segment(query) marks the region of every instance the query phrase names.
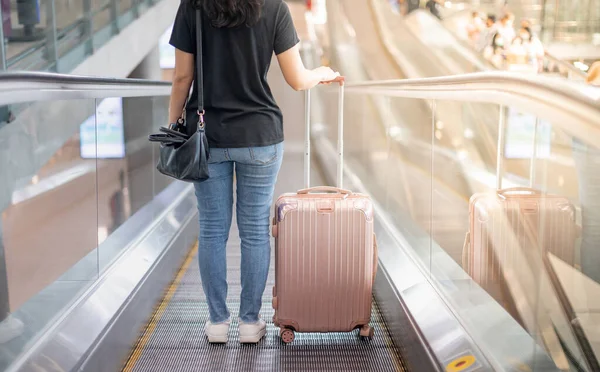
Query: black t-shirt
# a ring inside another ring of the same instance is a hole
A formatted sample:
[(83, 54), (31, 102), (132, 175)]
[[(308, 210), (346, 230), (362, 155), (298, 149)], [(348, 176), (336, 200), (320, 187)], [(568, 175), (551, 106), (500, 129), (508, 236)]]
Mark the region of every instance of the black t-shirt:
[[(210, 146), (225, 148), (263, 146), (271, 145), (283, 141), (283, 120), (281, 112), (274, 99), (267, 81), (267, 74), (273, 53), (280, 54), (295, 46), (299, 41), (288, 7), (282, 0), (264, 0), (260, 20), (252, 27), (242, 26), (235, 28), (216, 28), (212, 26), (209, 19), (203, 13), (203, 66), (206, 132)], [(183, 0), (177, 13), (170, 42), (176, 49), (196, 55), (196, 10), (190, 0)], [(197, 120), (195, 113), (198, 106), (196, 89), (194, 87), (186, 107), (188, 122)]]

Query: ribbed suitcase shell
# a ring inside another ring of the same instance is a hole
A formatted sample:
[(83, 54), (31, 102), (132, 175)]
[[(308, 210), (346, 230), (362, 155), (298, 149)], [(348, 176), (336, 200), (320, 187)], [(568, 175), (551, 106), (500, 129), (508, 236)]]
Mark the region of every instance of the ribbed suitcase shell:
[[(510, 254), (516, 249), (535, 249), (551, 253), (570, 265), (575, 264), (576, 250), (576, 240), (579, 234), (574, 206), (565, 197), (540, 193), (533, 189), (520, 188), (503, 190), (498, 193), (487, 193), (473, 195), (470, 201), (470, 231), (463, 255), (463, 266), (470, 276), (509, 311), (517, 316), (513, 300), (507, 292), (503, 272), (518, 268), (523, 264)], [(518, 247), (511, 247), (509, 242), (518, 242)], [(515, 237), (514, 241), (509, 234)]]
[(369, 197), (357, 194), (320, 193), (283, 194), (276, 202), (273, 232), (275, 239), (275, 285), (273, 289), (274, 324), (283, 328), (287, 327), (299, 332), (327, 332), (350, 331), (369, 323), (371, 316), (372, 289), (377, 266), (377, 254), (373, 228), (373, 207)]

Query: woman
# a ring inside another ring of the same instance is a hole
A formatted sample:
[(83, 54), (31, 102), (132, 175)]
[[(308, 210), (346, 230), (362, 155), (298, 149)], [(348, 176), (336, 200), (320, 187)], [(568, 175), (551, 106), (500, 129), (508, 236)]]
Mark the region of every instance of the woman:
[(535, 67), (537, 72), (543, 72), (543, 65), (545, 53), (544, 47), (539, 39), (535, 37), (533, 33), (529, 27), (522, 27), (519, 31), (519, 36), (522, 40), (528, 55), (529, 61)]
[(510, 64), (524, 65), (530, 63), (527, 56), (528, 52), (524, 43), (520, 36), (519, 36), (514, 39), (507, 52), (507, 63)]
[(501, 17), (500, 21), (497, 27), (497, 31), (505, 42), (506, 45), (510, 45), (516, 36), (516, 33), (514, 27), (514, 16), (510, 12)]
[[(210, 144), (209, 180), (195, 185), (199, 213), (200, 229), (198, 257), (203, 288), (208, 303), (210, 317), (204, 329), (209, 341), (219, 343), (227, 342), (231, 314), (227, 307), (226, 248), (232, 217), (234, 171), (237, 192), (236, 214), (241, 242), (241, 258), (240, 343), (257, 343), (265, 334), (266, 324), (259, 316), (270, 260), (269, 218), (274, 188), (283, 155), (283, 128), (282, 115), (271, 93), (266, 76), (274, 52), (286, 81), (295, 90), (309, 89), (320, 83), (342, 82), (340, 75), (325, 66), (310, 71), (304, 67), (299, 51), (299, 40), (287, 5), (281, 0), (183, 0), (176, 15), (170, 42), (175, 48), (175, 69), (169, 111), (170, 124), (176, 122), (182, 112), (195, 76), (196, 30), (196, 9), (202, 9), (203, 68), (206, 133)], [(192, 117), (198, 105), (195, 88), (186, 104), (187, 117)]]
[(491, 46), (486, 47), (484, 51), (484, 57), (489, 61), (498, 69), (505, 69), (505, 45), (504, 40), (500, 34), (496, 33), (493, 37)]
[(479, 39), (482, 30), (485, 26), (479, 12), (474, 11), (470, 20), (466, 27), (467, 34), (468, 40), (473, 44), (471, 45), (475, 45)]

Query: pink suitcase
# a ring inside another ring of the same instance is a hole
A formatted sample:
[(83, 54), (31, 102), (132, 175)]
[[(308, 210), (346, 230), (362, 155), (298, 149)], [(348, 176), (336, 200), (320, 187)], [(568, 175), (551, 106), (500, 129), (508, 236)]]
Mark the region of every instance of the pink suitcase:
[(535, 172), (535, 151), (530, 172), (530, 187), (502, 189), (502, 164), (504, 145), (503, 125), (501, 125), (499, 138), (497, 172), (497, 192), (475, 194), (470, 199), (470, 224), (463, 251), (463, 267), (471, 277), (510, 313), (516, 319), (522, 323), (524, 319), (531, 318), (531, 314), (516, 302), (509, 288), (510, 284), (507, 280), (519, 281), (532, 270), (526, 261), (525, 256), (551, 253), (570, 265), (575, 265), (576, 243), (580, 230), (576, 222), (575, 208), (567, 198), (562, 196), (547, 194), (533, 188)]
[(275, 284), (273, 291), (274, 324), (279, 327), (282, 340), (287, 344), (293, 341), (295, 332), (348, 332), (360, 328), (360, 336), (373, 338), (373, 330), (370, 326), (373, 284), (377, 267), (377, 253), (374, 235), (373, 208), (370, 197), (342, 189), (343, 86), (340, 86), (338, 129), (339, 133), (338, 144), (339, 153), (338, 174), (338, 188), (328, 187), (309, 188), (310, 150), (309, 110), (310, 92), (306, 98), (307, 105), (306, 112), (307, 118), (305, 164), (305, 179), (306, 189), (282, 195), (276, 202), (273, 223), (273, 235), (275, 239)]

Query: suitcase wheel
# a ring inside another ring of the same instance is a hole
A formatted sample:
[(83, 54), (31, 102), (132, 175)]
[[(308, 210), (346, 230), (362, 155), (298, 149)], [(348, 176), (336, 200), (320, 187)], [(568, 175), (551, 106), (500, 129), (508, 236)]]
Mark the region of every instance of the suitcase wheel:
[(280, 331), (280, 336), (282, 340), (285, 344), (288, 344), (294, 341), (295, 335), (293, 330), (288, 328), (282, 328)]
[(364, 339), (372, 340), (374, 336), (374, 329), (368, 325), (364, 325), (360, 330), (359, 335), (360, 333), (361, 338)]

